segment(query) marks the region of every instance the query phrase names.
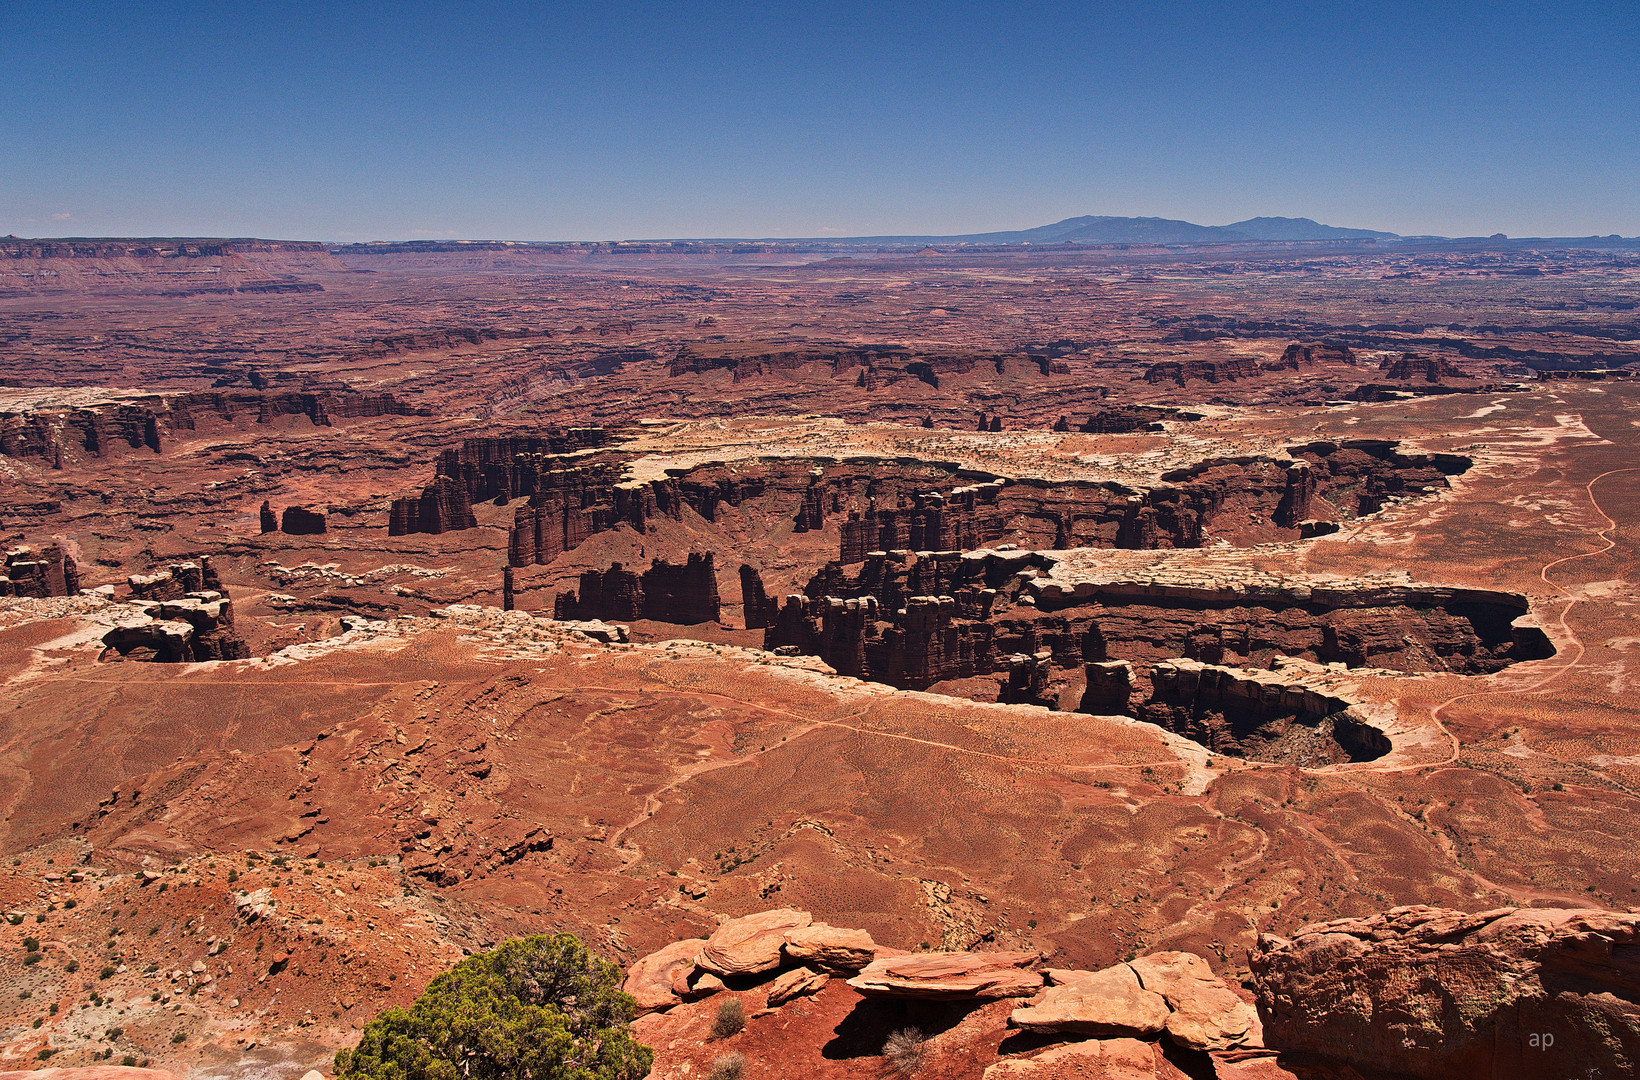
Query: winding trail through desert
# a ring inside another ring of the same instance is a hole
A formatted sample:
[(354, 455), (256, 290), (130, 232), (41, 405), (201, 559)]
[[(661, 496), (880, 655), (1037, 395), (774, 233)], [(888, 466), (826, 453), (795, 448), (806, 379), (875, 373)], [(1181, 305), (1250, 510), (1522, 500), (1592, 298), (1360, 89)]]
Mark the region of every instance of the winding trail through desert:
[[(1567, 599), (1558, 618), (1560, 630), (1576, 647), (1575, 655), (1539, 681), (1524, 687), (1474, 691), (1452, 696), (1437, 704), (1431, 711), (1431, 719), (1451, 744), (1451, 752), (1445, 760), (1437, 763), (1417, 763), (1392, 766), (1370, 767), (1359, 771), (1387, 773), (1410, 771), (1456, 763), (1461, 753), (1461, 743), (1442, 723), (1441, 714), (1449, 707), (1461, 701), (1492, 696), (1513, 696), (1535, 693), (1579, 665), (1586, 654), (1586, 646), (1571, 628), (1568, 620), (1569, 614), (1580, 598), (1574, 596)], [(1608, 535), (1618, 524), (1601, 506), (1594, 492), (1595, 485), (1601, 480), (1613, 475), (1640, 471), (1640, 467), (1627, 467), (1605, 471), (1591, 479), (1584, 488), (1592, 508), (1608, 523), (1595, 533), (1604, 545), (1600, 548), (1563, 557), (1545, 564), (1540, 571), (1540, 578), (1548, 585), (1564, 595), (1568, 590), (1549, 578), (1549, 571), (1562, 564), (1603, 554), (1614, 549), (1617, 544)]]

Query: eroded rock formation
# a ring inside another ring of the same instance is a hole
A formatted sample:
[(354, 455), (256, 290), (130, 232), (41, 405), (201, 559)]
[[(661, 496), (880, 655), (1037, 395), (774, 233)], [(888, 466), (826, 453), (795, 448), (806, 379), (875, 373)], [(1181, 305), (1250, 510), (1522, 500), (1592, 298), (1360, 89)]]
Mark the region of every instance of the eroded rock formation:
[[(1133, 710), (1136, 716), (1187, 737), (1218, 753), (1313, 767), (1345, 761), (1366, 761), (1381, 757), (1391, 749), (1389, 740), (1355, 711), (1351, 702), (1321, 691), (1302, 678), (1284, 672), (1231, 668), (1184, 659), (1159, 662), (1151, 668), (1152, 696)], [(1095, 681), (1090, 672), (1089, 690)]]
[(441, 534), (445, 532), (474, 528), (478, 525), (465, 486), (448, 476), (440, 474), (423, 490), (421, 495), (394, 499), (390, 507), (389, 536), (417, 533)]
[(128, 577), (130, 613), (103, 636), (103, 644), (113, 657), (168, 663), (242, 659), (249, 656), (249, 647), (235, 630), (232, 602), (207, 556), (195, 561), (173, 564), (164, 571)]
[(778, 600), (768, 594), (757, 569), (749, 564), (742, 564), (739, 569), (742, 597), (744, 623), (747, 629), (761, 629), (772, 625), (778, 615), (779, 607)]
[(627, 621), (642, 619), (684, 624), (693, 624), (719, 621), (722, 610), (716, 582), (713, 553), (691, 553), (685, 563), (679, 566), (658, 558), (640, 575), (615, 562), (607, 571), (588, 570), (580, 576), (579, 591), (562, 593), (555, 599), (554, 618), (562, 620), (596, 620)]
[(1191, 381), (1214, 383), (1234, 381), (1258, 376), (1260, 371), (1256, 361), (1245, 358), (1230, 358), (1221, 360), (1164, 361), (1150, 365), (1143, 378), (1149, 383), (1170, 382), (1182, 387)]
[(215, 425), (270, 424), (284, 417), (304, 417), (316, 426), (331, 426), (339, 420), (385, 416), (426, 415), (429, 410), (413, 407), (390, 394), (357, 392), (340, 385), (324, 390), (285, 390), (202, 391), (168, 396), (151, 395), (72, 408), (43, 408), (0, 414), (0, 455), (23, 459), (44, 458), (61, 468), (64, 455), (99, 458), (123, 451), (145, 450), (160, 454), (179, 432), (192, 432)]
[[(818, 656), (840, 673), (911, 689), (993, 675), (994, 695), (971, 686), (963, 691), (988, 699), (1075, 707), (1078, 681), (1082, 711), (1133, 714), (1162, 724), (1227, 753), (1315, 763), (1370, 759), (1388, 751), (1379, 733), (1348, 710), (1349, 703), (1315, 691), (1302, 675), (1262, 671), (1289, 657), (1320, 664), (1478, 674), (1554, 653), (1542, 630), (1514, 623), (1529, 610), (1526, 599), (1516, 594), (1426, 586), (1399, 580), (1306, 580), (1233, 572), (1123, 575), (1118, 569), (1057, 577), (1056, 557), (1044, 552), (896, 552), (874, 553), (855, 567), (832, 563), (812, 578), (805, 593), (789, 596), (764, 637), (768, 648)], [(1136, 700), (1135, 676), (1153, 680), (1149, 698)]]
[(1354, 352), (1347, 347), (1330, 345), (1320, 342), (1295, 342), (1288, 345), (1279, 360), (1271, 364), (1264, 365), (1264, 370), (1300, 370), (1311, 367), (1319, 363), (1354, 363)]
[(300, 507), (294, 506), (284, 509), (280, 523), (280, 532), (291, 535), (313, 535), (324, 534), (327, 530), (325, 514)]
[(566, 463), (563, 459), (582, 451), (604, 446), (609, 440), (608, 432), (598, 427), (577, 427), (526, 434), (472, 438), (465, 440), (459, 447), (442, 451), (436, 462), (435, 475), (451, 477), (464, 486), (472, 503), (495, 498), (509, 499), (533, 495), (543, 487), (538, 476)]
[(1465, 379), (1469, 377), (1467, 373), (1443, 358), (1408, 352), (1396, 358), (1387, 358), (1380, 362), (1379, 370), (1385, 378), (1397, 381), (1419, 380), (1432, 383), (1448, 379)]
[(51, 544), (37, 551), (30, 547), (19, 547), (6, 552), (4, 563), (4, 577), (0, 579), (0, 596), (33, 597), (72, 596), (80, 591), (78, 568), (72, 556), (59, 544)]
[(1640, 913), (1595, 910), (1502, 908), (1473, 914), (1431, 907), (1400, 907), (1365, 918), (1349, 918), (1305, 926), (1290, 939), (1264, 934), (1249, 959), (1268, 1045), (1425, 1080), (1468, 1080), (1473, 1077), (1632, 1076), (1640, 1066)]

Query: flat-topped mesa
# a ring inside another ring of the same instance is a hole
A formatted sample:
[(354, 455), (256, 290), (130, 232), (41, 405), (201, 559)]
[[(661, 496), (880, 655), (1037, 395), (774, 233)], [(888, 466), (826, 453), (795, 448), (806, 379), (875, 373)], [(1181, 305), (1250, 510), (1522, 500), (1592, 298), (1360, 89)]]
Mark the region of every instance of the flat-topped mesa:
[(593, 534), (613, 529), (620, 519), (616, 505), (616, 487), (621, 483), (622, 463), (601, 457), (572, 465), (556, 459), (550, 466), (538, 461), (540, 467), (519, 475), (528, 477), (531, 489), (528, 502), (516, 508), (509, 543), (509, 564), (516, 567), (548, 563), (566, 551), (572, 550)]
[(690, 554), (685, 565), (675, 565), (658, 558), (640, 575), (615, 562), (607, 571), (588, 570), (581, 574), (578, 592), (563, 592), (555, 599), (554, 618), (561, 620), (631, 621), (641, 619), (690, 625), (721, 620), (721, 608), (712, 552)]
[(864, 560), (867, 552), (900, 549), (939, 551), (975, 549), (1002, 539), (1006, 524), (996, 501), (1005, 485), (1000, 479), (954, 488), (947, 493), (933, 492), (912, 493), (909, 506), (879, 507), (875, 498), (870, 498), (865, 512), (853, 512), (841, 525), (840, 558), (845, 564)]
[(1261, 373), (1256, 361), (1246, 358), (1229, 358), (1215, 361), (1198, 360), (1158, 362), (1149, 366), (1144, 376), (1145, 381), (1151, 383), (1172, 382), (1181, 387), (1192, 381), (1215, 383), (1235, 381), (1239, 379), (1256, 377)]
[(324, 390), (248, 390), (199, 392), (181, 395), (168, 401), (168, 422), (175, 429), (194, 429), (208, 420), (233, 421), (251, 418), (258, 424), (270, 424), (284, 417), (305, 417), (316, 426), (332, 426), (339, 420), (394, 416), (429, 416), (431, 409), (411, 405), (390, 393), (371, 393), (338, 387)]
[(1445, 379), (1469, 379), (1469, 374), (1443, 358), (1408, 352), (1396, 358), (1384, 358), (1378, 368), (1385, 378), (1396, 381), (1408, 381), (1419, 380), (1431, 383), (1439, 382)]
[(144, 293), (170, 297), (243, 293), (322, 293), (322, 283), (296, 276), (316, 272), (340, 272), (344, 267), (319, 243), (249, 239), (27, 239), (0, 237), (0, 293)]
[(38, 550), (25, 546), (6, 551), (4, 562), (4, 576), (0, 578), (0, 596), (43, 598), (76, 595), (80, 590), (78, 567), (73, 558), (62, 545), (53, 543)]
[(474, 528), (478, 525), (465, 486), (448, 476), (441, 474), (417, 496), (403, 497), (392, 500), (389, 519), (389, 536), (396, 536), (417, 533), (441, 534), (447, 532)]
[(797, 518), (798, 531), (822, 527), (827, 514), (847, 509), (849, 518), (840, 524), (840, 560), (857, 563), (873, 550), (972, 550), (1006, 540), (1024, 548), (1061, 550), (1084, 547), (1138, 549), (1199, 548), (1220, 520), (1233, 521), (1239, 530), (1251, 517), (1270, 533), (1284, 531), (1294, 539), (1321, 531), (1304, 524), (1376, 513), (1389, 499), (1430, 494), (1448, 486), (1448, 477), (1466, 471), (1472, 462), (1461, 455), (1404, 453), (1391, 441), (1363, 439), (1338, 442), (1321, 441), (1289, 447), (1290, 459), (1252, 456), (1207, 459), (1162, 475), (1158, 484), (1142, 490), (1108, 482), (985, 479), (941, 491), (861, 482), (852, 474), (830, 471), (812, 480)]
[(1321, 342), (1295, 342), (1288, 345), (1279, 360), (1261, 366), (1265, 371), (1296, 370), (1312, 367), (1319, 363), (1331, 363), (1354, 364), (1355, 358), (1353, 351), (1348, 347), (1331, 345)]
[(1126, 434), (1138, 432), (1160, 432), (1164, 430), (1163, 421), (1172, 420), (1186, 421), (1200, 419), (1200, 415), (1175, 409), (1149, 406), (1119, 405), (1095, 410), (1082, 422), (1073, 427), (1067, 417), (1063, 429), (1056, 426), (1056, 430), (1075, 431), (1087, 434)]
[(1020, 353), (975, 352), (911, 353), (899, 346), (839, 348), (780, 348), (751, 342), (714, 348), (701, 343), (683, 344), (667, 367), (671, 378), (728, 372), (733, 383), (772, 378), (792, 379), (805, 372), (818, 372), (833, 379), (853, 373), (853, 386), (870, 394), (908, 384), (923, 384), (932, 389), (950, 388), (952, 383), (984, 376), (992, 377), (1036, 379), (1069, 373), (1069, 366), (1043, 357)]

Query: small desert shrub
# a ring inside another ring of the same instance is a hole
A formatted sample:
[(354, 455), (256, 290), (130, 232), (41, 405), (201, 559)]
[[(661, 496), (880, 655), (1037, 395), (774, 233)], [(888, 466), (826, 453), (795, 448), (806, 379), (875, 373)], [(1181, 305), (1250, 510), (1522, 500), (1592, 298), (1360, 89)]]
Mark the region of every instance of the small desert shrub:
[(170, 1040), (173, 1045), (182, 1043), (186, 1040), (186, 1036), (184, 1032), (179, 1031), (174, 1033)]
[(716, 1039), (725, 1039), (743, 1030), (745, 1026), (745, 1014), (743, 1005), (739, 997), (731, 997), (724, 1000), (719, 1006), (711, 1028), (711, 1036)]
[(716, 1059), (706, 1080), (741, 1080), (744, 1073), (746, 1060), (743, 1055), (737, 1052), (733, 1052), (722, 1056)]
[(135, 1056), (127, 1055), (121, 1058), (121, 1066), (130, 1068), (137, 1066), (137, 1060)]
[(910, 1076), (917, 1072), (923, 1065), (926, 1035), (918, 1028), (905, 1028), (892, 1033), (884, 1043), (883, 1054), (893, 1072), (900, 1076)]
[(31, 937), (25, 937), (23, 942), (25, 951), (30, 952), (39, 951), (39, 943), (38, 939)]

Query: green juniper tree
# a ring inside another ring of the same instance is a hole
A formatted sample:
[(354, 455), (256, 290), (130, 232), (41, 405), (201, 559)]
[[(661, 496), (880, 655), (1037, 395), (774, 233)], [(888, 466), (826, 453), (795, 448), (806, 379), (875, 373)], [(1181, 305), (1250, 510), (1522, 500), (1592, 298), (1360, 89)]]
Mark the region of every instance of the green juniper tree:
[(470, 957), (436, 979), (409, 1008), (388, 1009), (366, 1027), (356, 1048), (337, 1052), (337, 1080), (641, 1080), (651, 1068), (652, 1050), (633, 1040), (628, 1027), (636, 1012), (635, 1002), (620, 990), (621, 970), (591, 954), (573, 935), (560, 934), (507, 941), (493, 951)]

